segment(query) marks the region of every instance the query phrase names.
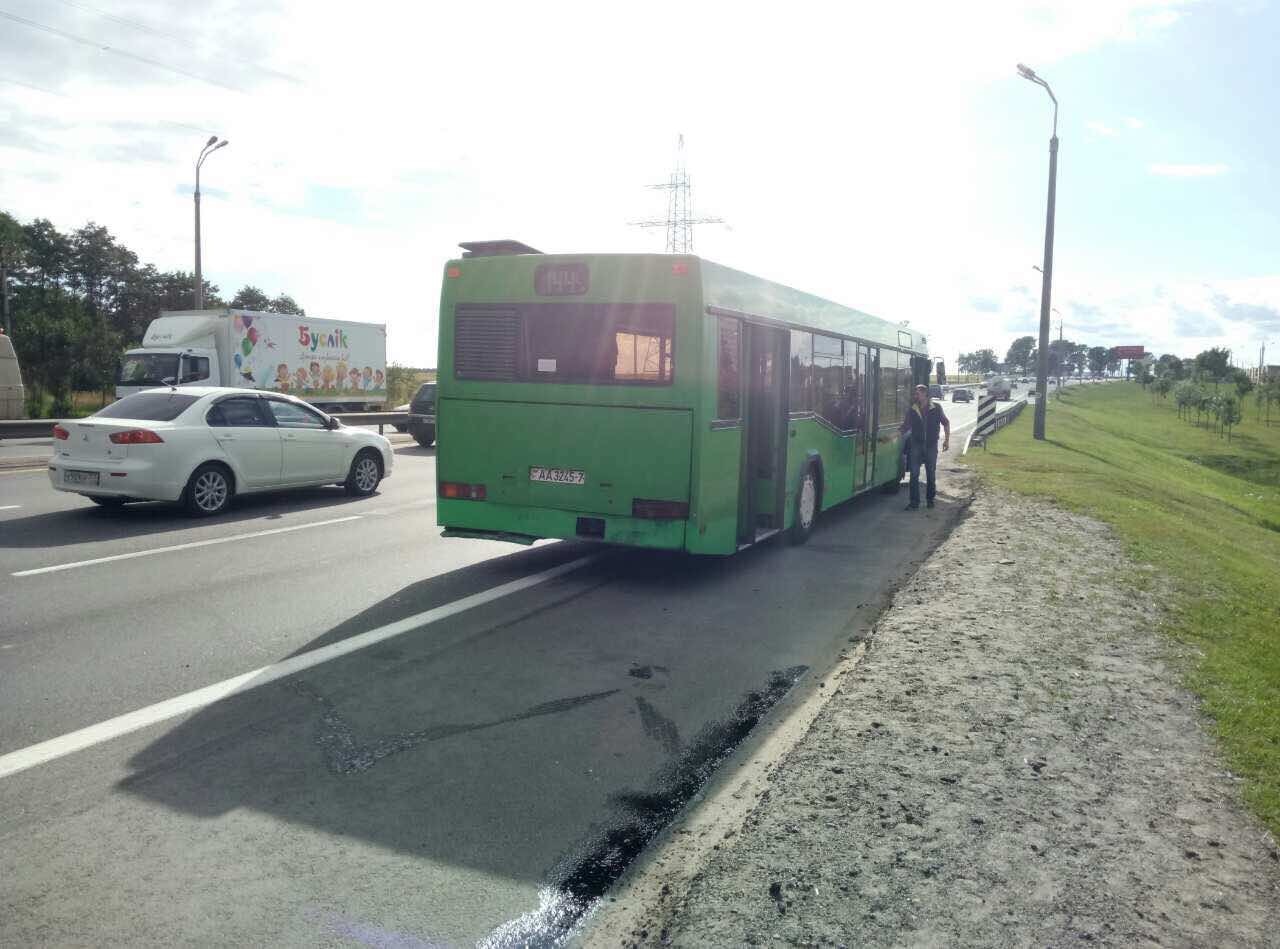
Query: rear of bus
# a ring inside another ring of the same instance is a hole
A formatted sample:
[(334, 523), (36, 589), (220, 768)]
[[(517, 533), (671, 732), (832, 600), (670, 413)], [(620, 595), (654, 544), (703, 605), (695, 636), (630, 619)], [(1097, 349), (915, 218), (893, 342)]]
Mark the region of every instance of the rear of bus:
[(697, 258), (650, 255), (543, 255), (522, 246), (496, 253), (489, 245), (467, 245), (473, 254), (447, 263), (442, 292), (439, 344), (437, 511), (446, 536), (481, 537), (528, 543), (540, 538), (576, 538), (667, 549), (683, 549), (690, 501), (693, 418), (697, 395), (699, 277)]

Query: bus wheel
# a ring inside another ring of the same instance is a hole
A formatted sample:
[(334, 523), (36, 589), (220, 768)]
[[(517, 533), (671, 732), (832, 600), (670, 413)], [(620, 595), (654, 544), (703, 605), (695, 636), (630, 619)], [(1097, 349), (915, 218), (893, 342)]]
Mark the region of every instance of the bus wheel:
[(812, 533), (820, 508), (820, 488), (815, 467), (812, 463), (805, 468), (801, 477), (796, 496), (796, 503), (790, 541), (796, 544), (803, 544)]

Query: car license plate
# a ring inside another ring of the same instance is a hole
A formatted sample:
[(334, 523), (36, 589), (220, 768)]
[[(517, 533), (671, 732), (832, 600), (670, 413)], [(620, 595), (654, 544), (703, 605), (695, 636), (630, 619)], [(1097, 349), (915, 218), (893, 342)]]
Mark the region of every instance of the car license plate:
[(97, 486), (100, 480), (100, 474), (97, 472), (74, 470), (64, 470), (64, 483), (71, 484), (77, 484)]
[(552, 468), (534, 466), (530, 468), (530, 481), (537, 482), (560, 484), (585, 485), (586, 481), (584, 470)]

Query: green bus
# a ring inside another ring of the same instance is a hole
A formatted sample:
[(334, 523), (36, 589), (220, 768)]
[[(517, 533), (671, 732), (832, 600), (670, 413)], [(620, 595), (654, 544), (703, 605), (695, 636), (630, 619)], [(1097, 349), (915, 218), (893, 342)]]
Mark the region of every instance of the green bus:
[(927, 381), (930, 368), (925, 337), (914, 330), (693, 256), (644, 254), (546, 255), (516, 241), (461, 244), (466, 254), (446, 263), (439, 321), (437, 516), (446, 536), (500, 539), (526, 543), (542, 538), (575, 538), (704, 554), (729, 554), (783, 531), (803, 542), (820, 512), (878, 486), (895, 491), (902, 475), (899, 428), (915, 383)]

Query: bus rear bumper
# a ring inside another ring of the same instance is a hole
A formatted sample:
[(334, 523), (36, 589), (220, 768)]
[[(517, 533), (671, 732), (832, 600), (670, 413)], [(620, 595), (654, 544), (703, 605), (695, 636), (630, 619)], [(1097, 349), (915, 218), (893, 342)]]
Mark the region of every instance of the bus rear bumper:
[(437, 499), (437, 521), (447, 537), (477, 537), (527, 544), (537, 539), (577, 539), (629, 546), (677, 550), (684, 550), (686, 521), (682, 519), (650, 519), (533, 507), (520, 507), (484, 501)]

